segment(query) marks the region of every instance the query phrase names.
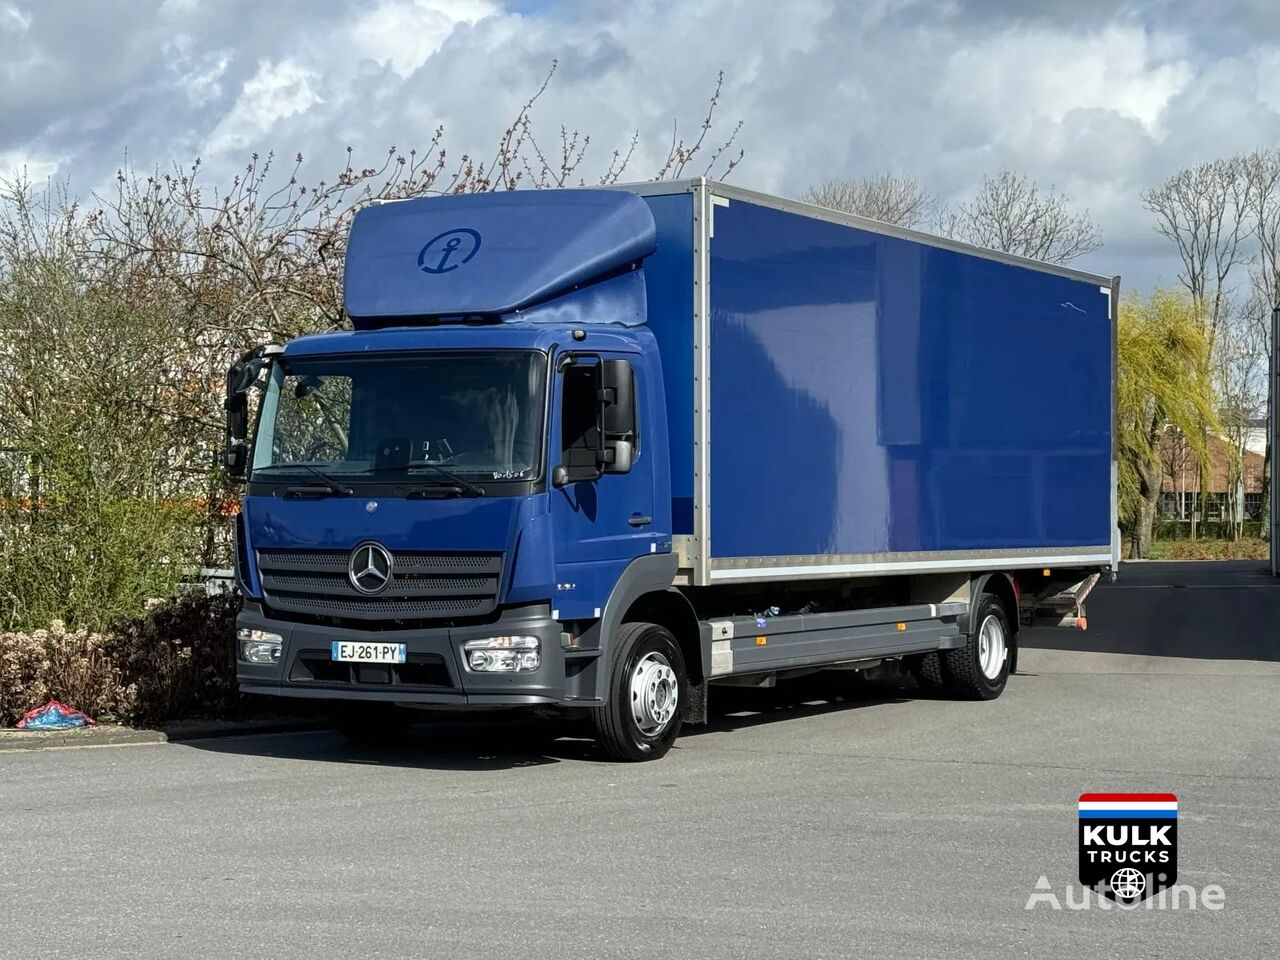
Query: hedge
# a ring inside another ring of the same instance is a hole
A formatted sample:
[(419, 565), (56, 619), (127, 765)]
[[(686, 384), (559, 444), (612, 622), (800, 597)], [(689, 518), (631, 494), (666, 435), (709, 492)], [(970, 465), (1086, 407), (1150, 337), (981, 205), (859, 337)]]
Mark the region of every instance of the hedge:
[(209, 596), (198, 592), (156, 604), (141, 617), (119, 621), (101, 633), (68, 630), (58, 621), (45, 630), (0, 633), (0, 725), (11, 726), (28, 710), (55, 698), (96, 718), (143, 725), (192, 717), (232, 717), (244, 711), (245, 701), (236, 688), (233, 638), (239, 597), (228, 594)]

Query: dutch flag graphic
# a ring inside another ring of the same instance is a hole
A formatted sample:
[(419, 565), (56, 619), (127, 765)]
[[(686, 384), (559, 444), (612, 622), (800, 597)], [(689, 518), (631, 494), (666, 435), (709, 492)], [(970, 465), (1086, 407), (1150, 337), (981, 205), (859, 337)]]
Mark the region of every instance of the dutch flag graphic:
[(1170, 793), (1146, 793), (1140, 794), (1118, 793), (1086, 793), (1079, 796), (1078, 819), (1177, 819), (1177, 796)]

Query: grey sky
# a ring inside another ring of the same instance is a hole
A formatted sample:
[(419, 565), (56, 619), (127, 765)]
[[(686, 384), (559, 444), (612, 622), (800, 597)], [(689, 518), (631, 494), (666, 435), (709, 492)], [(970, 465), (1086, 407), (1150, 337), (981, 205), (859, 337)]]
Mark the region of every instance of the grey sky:
[(1181, 165), (1280, 141), (1280, 2), (1269, 0), (816, 0), (559, 0), (382, 0), (373, 3), (222, 0), (102, 1), (0, 0), (0, 174), (24, 165), (32, 176), (66, 178), (79, 193), (103, 187), (127, 155), (141, 169), (200, 155), (215, 174), (237, 169), (251, 151), (304, 152), (316, 178), (333, 175), (349, 143), (359, 162), (375, 162), (388, 146), (424, 145), (440, 123), (451, 151), (489, 152), (504, 126), (556, 57), (562, 67), (536, 118), (546, 134), (564, 123), (592, 133), (591, 173), (638, 128), (643, 140), (631, 173), (649, 175), (665, 148), (675, 116), (693, 132), (720, 67), (727, 72), (723, 121), (742, 119), (746, 160), (733, 179), (743, 185), (794, 195), (819, 177), (893, 170), (914, 174), (945, 199), (962, 196), (987, 173), (1010, 166), (1064, 192), (1098, 219), (1107, 245), (1080, 265), (1125, 275), (1128, 286), (1175, 281), (1176, 267), (1137, 195)]

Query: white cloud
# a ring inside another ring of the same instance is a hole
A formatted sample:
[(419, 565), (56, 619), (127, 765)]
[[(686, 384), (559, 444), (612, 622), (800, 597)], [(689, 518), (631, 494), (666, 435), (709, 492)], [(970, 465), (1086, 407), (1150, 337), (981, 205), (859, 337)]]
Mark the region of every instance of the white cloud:
[(471, 23), (498, 12), (496, 5), (483, 0), (385, 0), (357, 19), (349, 33), (351, 56), (369, 58), (379, 64), (388, 63), (400, 76), (407, 76), (424, 63), (449, 37), (459, 23)]
[(193, 105), (202, 106), (223, 96), (222, 80), (232, 60), (232, 53), (226, 49), (203, 52), (197, 49), (191, 36), (179, 33), (167, 47), (169, 73), (174, 77), (174, 81)]
[(742, 118), (746, 160), (734, 178), (745, 185), (794, 194), (821, 177), (897, 170), (914, 174), (944, 197), (960, 197), (1001, 166), (1022, 171), (1092, 209), (1108, 244), (1088, 266), (1151, 278), (1158, 245), (1137, 194), (1185, 163), (1280, 140), (1280, 44), (1263, 0), (1221, 0), (1207, 17), (1199, 0), (1165, 0), (1157, 6), (1133, 0), (789, 0), (557, 0), (380, 0), (357, 2), (140, 0), (82, 25), (85, 9), (69, 0), (0, 2), (0, 156), (57, 159), (77, 189), (90, 190), (109, 178), (127, 150), (140, 169), (202, 154), (211, 180), (233, 173), (252, 150), (319, 158), (303, 172), (314, 179), (330, 176), (350, 143), (356, 163), (376, 165), (387, 147), (423, 146), (442, 123), (451, 160), (466, 152), (488, 160), (501, 133), (556, 59), (561, 65), (534, 118), (545, 148), (556, 148), (560, 124), (592, 135), (584, 171), (588, 179), (638, 130), (642, 138), (629, 174), (636, 180), (652, 174), (668, 148), (674, 119), (685, 137), (695, 137), (719, 68), (727, 73), (715, 139)]
[(207, 152), (215, 155), (232, 151), (250, 149), (280, 121), (303, 113), (323, 103), (319, 90), (320, 78), (318, 73), (289, 58), (275, 62), (263, 62), (255, 75), (247, 81), (230, 111), (214, 128), (207, 141)]
[(1095, 31), (1077, 34), (1049, 30), (1016, 28), (993, 34), (976, 44), (967, 44), (951, 58), (942, 79), (943, 102), (1013, 125), (1029, 117), (1043, 117), (1059, 123), (1073, 110), (1100, 108), (1134, 118), (1153, 131), (1167, 102), (1193, 78), (1193, 68), (1172, 37), (1153, 38), (1138, 26), (1108, 26)]
[(19, 149), (0, 151), (0, 181), (9, 181), (20, 179), (37, 184), (47, 181), (54, 177), (64, 158), (60, 156), (27, 152)]
[(32, 23), (31, 15), (12, 4), (0, 4), (0, 31), (22, 34), (28, 33)]
[(179, 19), (192, 13), (199, 7), (199, 0), (163, 0), (160, 6), (159, 12), (162, 17), (173, 19)]

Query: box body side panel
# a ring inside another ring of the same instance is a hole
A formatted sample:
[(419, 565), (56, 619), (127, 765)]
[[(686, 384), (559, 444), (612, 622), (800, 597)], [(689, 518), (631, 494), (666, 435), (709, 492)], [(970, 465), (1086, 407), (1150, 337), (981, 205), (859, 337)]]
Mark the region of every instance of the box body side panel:
[(1109, 297), (1097, 284), (736, 200), (716, 207), (710, 262), (711, 563), (785, 557), (792, 566), (831, 557), (927, 559), (1007, 551), (1010, 557), (1111, 553), (1112, 360)]

